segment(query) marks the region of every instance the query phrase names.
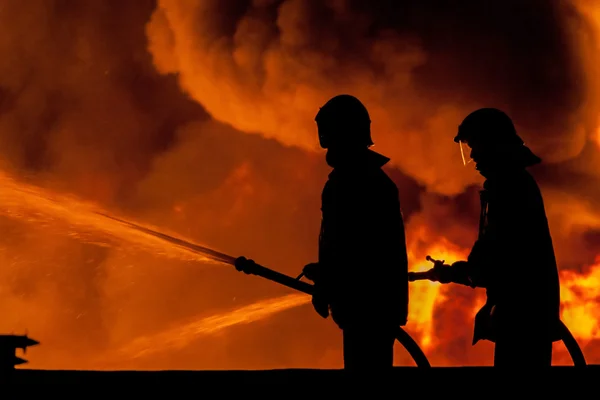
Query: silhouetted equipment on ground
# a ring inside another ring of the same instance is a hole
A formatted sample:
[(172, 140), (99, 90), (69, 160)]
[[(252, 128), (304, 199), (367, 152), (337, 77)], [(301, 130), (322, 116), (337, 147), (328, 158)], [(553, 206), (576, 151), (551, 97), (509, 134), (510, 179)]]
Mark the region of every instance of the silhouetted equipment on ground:
[[(570, 355), (575, 366), (579, 367), (587, 365), (584, 355), (578, 343), (566, 325), (561, 320), (559, 330), (561, 334), (561, 339)], [(433, 268), (427, 271), (421, 272), (409, 272), (409, 281), (428, 280), (435, 282), (439, 282), (439, 268), (451, 268), (444, 265), (445, 261), (443, 260), (435, 260), (428, 255), (426, 259), (434, 264)]]
[(16, 349), (22, 349), (24, 353), (26, 353), (27, 348), (39, 344), (39, 342), (30, 338), (26, 335), (0, 335), (0, 370), (5, 371), (14, 370), (15, 366), (27, 363), (29, 361), (16, 356)]
[[(295, 290), (311, 295), (313, 291), (313, 285), (300, 280), (304, 274), (301, 274), (296, 278), (280, 273), (260, 265), (255, 262), (244, 257), (240, 257), (235, 260), (235, 267), (238, 271), (253, 275), (259, 276), (275, 282)], [(418, 367), (426, 368), (430, 368), (431, 366), (425, 354), (411, 336), (399, 326), (396, 332), (396, 340), (406, 349), (413, 359)]]

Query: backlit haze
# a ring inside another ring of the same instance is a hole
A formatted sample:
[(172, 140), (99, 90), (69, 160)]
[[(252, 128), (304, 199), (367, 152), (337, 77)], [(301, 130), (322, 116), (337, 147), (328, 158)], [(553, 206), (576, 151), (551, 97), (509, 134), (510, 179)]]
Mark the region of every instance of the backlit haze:
[[(470, 163), (465, 167), (453, 138), (461, 119), (483, 105), (501, 108), (513, 118), (523, 139), (545, 162), (531, 170), (542, 188), (561, 272), (562, 318), (579, 342), (589, 363), (600, 363), (600, 21), (600, 3), (594, 0), (463, 0), (451, 7), (441, 0), (394, 1), (310, 0), (4, 0), (0, 8), (0, 333), (27, 333), (42, 344), (27, 353), (27, 367), (57, 369), (208, 369), (341, 368), (341, 333), (331, 320), (323, 320), (313, 311), (308, 297), (144, 235), (96, 213), (103, 212), (141, 223), (234, 256), (242, 255), (295, 277), (306, 263), (316, 261), (321, 191), (329, 171), (317, 142), (314, 118), (319, 106), (336, 94), (351, 93), (361, 99), (371, 112), (374, 149), (393, 159), (386, 170), (398, 185), (407, 229), (410, 271), (430, 269), (426, 255), (451, 262), (465, 258), (477, 234), (480, 178)], [(411, 283), (408, 332), (418, 341), (433, 365), (491, 365), (492, 344), (471, 345), (474, 315), (484, 300), (485, 291), (427, 282)], [(555, 344), (554, 364), (571, 363), (563, 344)], [(396, 365), (414, 365), (408, 354), (398, 345)]]

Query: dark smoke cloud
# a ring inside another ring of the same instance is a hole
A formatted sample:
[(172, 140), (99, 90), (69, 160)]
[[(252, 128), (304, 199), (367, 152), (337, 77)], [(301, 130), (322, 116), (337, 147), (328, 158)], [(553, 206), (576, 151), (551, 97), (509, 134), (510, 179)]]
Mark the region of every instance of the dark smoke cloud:
[[(313, 119), (316, 109), (329, 97), (342, 91), (354, 93), (363, 99), (372, 112), (376, 143), (403, 170), (433, 190), (448, 194), (458, 193), (477, 178), (461, 168), (456, 149), (451, 140), (460, 120), (477, 106), (499, 106), (512, 115), (526, 139), (548, 161), (564, 160), (577, 155), (585, 144), (586, 132), (580, 120), (585, 92), (582, 67), (562, 19), (564, 13), (574, 14), (572, 7), (558, 1), (467, 1), (452, 3), (434, 0), (414, 2), (380, 1), (261, 1), (257, 2), (208, 0), (191, 3), (180, 1), (161, 1), (148, 26), (149, 46), (158, 69), (164, 73), (178, 73), (181, 86), (216, 118), (246, 132), (257, 132), (285, 143), (313, 148), (315, 144)], [(436, 167), (436, 159), (445, 159), (445, 168)]]
[(0, 141), (3, 157), (19, 167), (56, 174), (73, 189), (104, 201), (110, 201), (124, 195), (127, 188), (146, 173), (153, 157), (171, 145), (176, 124), (207, 116), (201, 108), (181, 95), (172, 77), (161, 77), (153, 69), (145, 49), (146, 41), (142, 28), (154, 5), (151, 1), (130, 2), (108, 1), (34, 1), (26, 5), (18, 1), (3, 2), (0, 18), (2, 29), (0, 44)]
[[(153, 1), (34, 1), (26, 4), (18, 1), (6, 1), (0, 9), (0, 156), (3, 166), (24, 174), (37, 176), (36, 180), (105, 204), (127, 206), (137, 182), (147, 174), (156, 155), (168, 150), (175, 142), (175, 130), (180, 124), (209, 118), (203, 108), (180, 93), (175, 77), (160, 76), (156, 71), (147, 52), (144, 26), (155, 6)], [(128, 300), (141, 290), (147, 290), (142, 279), (144, 272), (130, 266), (142, 265), (150, 269), (153, 264), (140, 255), (125, 261), (105, 248), (81, 243), (66, 236), (69, 232), (56, 226), (45, 227), (25, 225), (2, 219), (1, 331), (18, 333), (27, 328), (45, 344), (37, 359), (38, 365), (75, 367), (110, 343), (131, 335), (161, 320), (162, 315), (177, 319), (180, 313), (169, 310), (163, 311), (148, 299), (144, 305)], [(164, 278), (152, 299), (165, 305), (162, 295), (178, 298), (169, 288), (169, 282), (176, 286), (179, 278), (176, 273), (170, 281)], [(126, 269), (130, 275), (114, 273)], [(151, 308), (152, 312), (143, 313), (144, 306)], [(135, 320), (152, 321), (143, 325)], [(113, 308), (112, 299), (120, 300)], [(175, 291), (184, 298), (180, 288)]]

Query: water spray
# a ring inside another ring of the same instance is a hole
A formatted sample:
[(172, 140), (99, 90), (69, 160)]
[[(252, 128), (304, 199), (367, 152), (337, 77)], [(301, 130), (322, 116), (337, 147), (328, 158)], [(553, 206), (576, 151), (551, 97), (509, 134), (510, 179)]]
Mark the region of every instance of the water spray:
[(130, 228), (134, 229), (165, 241), (215, 261), (231, 265), (235, 265), (236, 258), (209, 248), (195, 244), (194, 243), (165, 234), (119, 218), (100, 212), (94, 212), (96, 214), (120, 223)]

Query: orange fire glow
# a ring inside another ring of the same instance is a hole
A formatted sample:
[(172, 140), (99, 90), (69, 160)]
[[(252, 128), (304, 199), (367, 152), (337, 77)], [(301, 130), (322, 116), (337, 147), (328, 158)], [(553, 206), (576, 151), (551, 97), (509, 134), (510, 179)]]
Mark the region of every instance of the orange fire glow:
[[(576, 0), (531, 8), (531, 1), (499, 0), (496, 11), (477, 14), (466, 9), (471, 1), (458, 2), (452, 16), (442, 7), (427, 7), (428, 0), (415, 1), (399, 18), (409, 25), (396, 31), (388, 26), (394, 16), (375, 0), (355, 10), (352, 2), (311, 2), (300, 0), (253, 2), (248, 8), (233, 0), (130, 2), (85, 1), (69, 3), (5, 0), (0, 10), (0, 300), (0, 333), (28, 333), (42, 344), (26, 354), (32, 368), (67, 369), (203, 369), (338, 368), (342, 365), (340, 332), (332, 321), (319, 318), (310, 305), (310, 298), (213, 261), (197, 253), (123, 225), (98, 213), (122, 215), (235, 256), (244, 255), (285, 274), (296, 276), (304, 264), (316, 261), (321, 191), (330, 170), (316, 148), (315, 112), (329, 97), (343, 92), (357, 95), (370, 110), (375, 150), (393, 159), (385, 168), (399, 188), (406, 224), (410, 271), (431, 269), (427, 254), (450, 263), (466, 258), (477, 231), (479, 174), (463, 164), (452, 137), (463, 116), (479, 106), (501, 107), (509, 112), (527, 143), (545, 162), (534, 174), (542, 189), (560, 268), (563, 319), (581, 345), (589, 363), (600, 363), (600, 79), (600, 8), (598, 0)], [(491, 365), (493, 348), (486, 342), (472, 347), (473, 318), (486, 297), (484, 290), (420, 281), (411, 283), (408, 330), (435, 365)], [(555, 345), (554, 364), (571, 364), (565, 348)], [(509, 12), (514, 23), (489, 23), (493, 13)], [(404, 349), (396, 349), (397, 365), (414, 365)], [(456, 20), (461, 14), (482, 19), (476, 24)], [(491, 35), (490, 29), (508, 30)]]
[[(54, 227), (63, 226), (66, 234), (74, 235), (78, 240), (116, 247), (119, 251), (128, 250), (122, 247), (123, 243), (138, 246), (141, 251), (149, 251), (159, 256), (203, 263), (211, 261), (202, 257), (156, 238), (143, 234), (97, 214), (100, 210), (91, 204), (82, 202), (71, 196), (65, 196), (34, 186), (21, 183), (2, 173), (2, 190), (0, 197), (3, 215), (30, 223), (41, 223)], [(226, 312), (194, 318), (190, 321), (179, 321), (171, 328), (143, 335), (110, 346), (102, 357), (85, 361), (84, 364), (96, 369), (117, 368), (121, 365), (128, 365), (136, 360), (151, 358), (154, 354), (175, 351), (182, 351), (199, 339), (231, 330), (239, 329), (238, 325), (249, 324), (273, 317), (288, 310), (309, 303), (310, 296), (293, 294), (255, 302)], [(600, 258), (598, 263), (580, 272), (566, 270), (561, 272), (562, 318), (583, 346), (600, 337), (600, 314), (595, 307), (600, 297)], [(445, 338), (436, 331), (436, 310), (445, 302), (451, 302), (456, 288), (427, 281), (418, 281), (411, 284), (408, 331), (415, 337), (426, 353), (433, 352), (444, 346)], [(424, 271), (432, 267), (431, 263), (425, 260), (425, 255), (430, 254), (449, 263), (464, 259), (468, 253), (468, 249), (460, 249), (443, 238), (425, 249), (410, 245), (427, 239), (429, 229), (423, 227), (414, 231), (409, 244), (409, 262), (413, 271)], [(472, 319), (483, 301), (483, 294), (478, 292), (473, 303), (460, 311)], [(99, 235), (107, 235), (113, 241), (92, 240)]]
[(564, 322), (578, 339), (585, 342), (600, 338), (600, 311), (596, 305), (600, 297), (600, 259), (596, 264), (587, 268), (585, 273), (577, 273), (573, 271), (566, 270), (561, 272), (561, 301), (563, 305), (561, 316)]

